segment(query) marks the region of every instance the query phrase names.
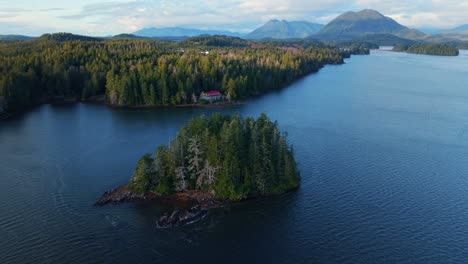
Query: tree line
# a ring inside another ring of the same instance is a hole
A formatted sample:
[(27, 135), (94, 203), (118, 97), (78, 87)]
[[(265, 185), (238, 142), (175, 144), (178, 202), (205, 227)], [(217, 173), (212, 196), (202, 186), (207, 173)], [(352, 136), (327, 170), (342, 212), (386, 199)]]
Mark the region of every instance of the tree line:
[(153, 192), (159, 194), (169, 194), (191, 190), (199, 190), (212, 193), (215, 197), (230, 200), (240, 200), (250, 197), (278, 194), (298, 187), (300, 178), (296, 163), (294, 159), (292, 147), (288, 144), (286, 135), (279, 131), (277, 123), (272, 121), (263, 113), (258, 119), (248, 118), (243, 118), (238, 115), (232, 116), (223, 116), (219, 114), (215, 114), (209, 118), (203, 116), (192, 120), (185, 126), (181, 128), (174, 140), (167, 146), (161, 146), (157, 148), (153, 156), (149, 154), (144, 155), (139, 161), (132, 177), (128, 184), (128, 188), (136, 193)]
[(270, 43), (252, 43), (240, 39), (221, 36), (192, 38), (181, 42), (175, 42), (151, 39), (99, 39), (62, 33), (62, 34), (45, 35), (35, 40), (5, 43), (0, 43), (0, 96), (6, 97), (9, 112), (20, 111), (35, 104), (52, 99), (84, 100), (97, 95), (105, 95), (107, 103), (120, 106), (132, 106), (136, 105), (161, 106), (194, 103), (201, 92), (211, 90), (221, 90), (231, 101), (279, 88), (328, 64), (340, 64), (350, 52), (312, 42), (302, 43), (299, 49), (285, 49), (286, 44), (281, 45)]

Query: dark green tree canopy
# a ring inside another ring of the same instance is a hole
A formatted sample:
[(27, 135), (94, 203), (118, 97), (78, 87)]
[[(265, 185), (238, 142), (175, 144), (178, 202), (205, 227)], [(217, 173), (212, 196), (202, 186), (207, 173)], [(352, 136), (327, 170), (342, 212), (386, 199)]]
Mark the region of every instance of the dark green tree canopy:
[(294, 43), (250, 42), (237, 38), (220, 36), (192, 38), (181, 42), (174, 42), (149, 39), (134, 39), (130, 38), (102, 39), (61, 33), (50, 35), (45, 35), (34, 40), (4, 43), (0, 43), (0, 96), (6, 97), (9, 112), (20, 111), (32, 105), (53, 99), (62, 98), (71, 100), (84, 99), (103, 94), (109, 104), (120, 106), (163, 106), (195, 103), (202, 91), (220, 90), (229, 100), (235, 100), (282, 87), (295, 80), (318, 70), (326, 64), (340, 64), (349, 53), (334, 47), (330, 47), (309, 41)]
[(230, 200), (240, 200), (250, 197), (271, 195), (280, 193), (299, 187), (300, 176), (294, 157), (292, 147), (288, 144), (286, 136), (279, 131), (277, 123), (271, 121), (264, 113), (256, 120), (249, 118), (243, 118), (239, 115), (229, 116), (215, 114), (209, 118), (203, 116), (192, 120), (182, 128), (169, 146), (162, 146), (158, 147), (153, 157), (149, 154), (144, 155), (140, 160), (128, 185), (131, 190), (137, 193), (153, 192), (160, 194), (168, 194), (190, 190), (199, 190), (212, 193), (215, 197)]
[(401, 52), (405, 52), (415, 54), (437, 55), (438, 56), (459, 56), (459, 50), (454, 45), (448, 44), (439, 44), (419, 43), (413, 44), (399, 44), (393, 47), (393, 51)]

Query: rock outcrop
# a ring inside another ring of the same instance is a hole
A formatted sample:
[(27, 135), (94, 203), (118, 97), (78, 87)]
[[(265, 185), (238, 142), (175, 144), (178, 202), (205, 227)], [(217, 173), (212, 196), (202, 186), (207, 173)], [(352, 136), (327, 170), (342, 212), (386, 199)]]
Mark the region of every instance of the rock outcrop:
[(105, 192), (95, 203), (96, 206), (103, 206), (109, 204), (114, 204), (138, 202), (151, 202), (158, 203), (163, 205), (170, 206), (173, 210), (164, 214), (156, 220), (156, 226), (159, 228), (167, 228), (183, 226), (197, 222), (205, 218), (208, 214), (210, 209), (220, 208), (225, 206), (226, 202), (221, 200), (215, 199), (212, 194), (200, 191), (186, 191), (168, 195), (160, 195), (149, 192), (145, 194), (139, 194), (132, 192), (125, 184), (115, 189)]
[(95, 203), (96, 206), (102, 206), (108, 204), (115, 204), (131, 202), (142, 201), (147, 200), (146, 196), (141, 194), (137, 194), (131, 191), (124, 185), (112, 190), (108, 191), (105, 192)]
[(160, 217), (156, 222), (157, 228), (168, 228), (187, 225), (197, 222), (201, 220), (207, 216), (209, 210), (205, 209), (204, 210), (201, 206), (197, 205), (187, 210), (179, 209), (175, 209), (171, 214), (167, 213)]

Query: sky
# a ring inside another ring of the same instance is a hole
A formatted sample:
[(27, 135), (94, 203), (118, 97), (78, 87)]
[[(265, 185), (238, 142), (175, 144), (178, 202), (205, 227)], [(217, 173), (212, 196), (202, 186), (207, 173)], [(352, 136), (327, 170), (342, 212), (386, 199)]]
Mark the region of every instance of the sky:
[(0, 0), (0, 34), (18, 34), (38, 36), (44, 33), (65, 32), (95, 36), (104, 36), (133, 32), (146, 27), (169, 27), (176, 26), (205, 29), (227, 30), (246, 33), (261, 25), (271, 19), (300, 20), (322, 23), (327, 23), (340, 14), (347, 11), (357, 11), (368, 8), (377, 10), (385, 15), (397, 20), (401, 24), (414, 28), (450, 28), (463, 24), (468, 24), (468, 0), (331, 0), (113, 0), (107, 1), (85, 0)]

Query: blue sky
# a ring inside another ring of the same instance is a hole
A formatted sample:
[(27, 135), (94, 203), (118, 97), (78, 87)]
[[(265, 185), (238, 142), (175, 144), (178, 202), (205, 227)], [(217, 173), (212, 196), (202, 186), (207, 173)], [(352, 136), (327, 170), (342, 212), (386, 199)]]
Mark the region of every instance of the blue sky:
[(114, 0), (108, 1), (86, 0), (40, 0), (0, 0), (0, 34), (24, 34), (37, 36), (43, 33), (60, 32), (68, 32), (98, 36), (132, 32), (145, 27), (155, 27), (178, 26), (208, 29), (216, 29), (247, 32), (257, 27), (270, 19), (303, 20), (322, 23), (327, 23), (339, 14), (346, 11), (356, 11), (366, 8), (375, 9), (407, 26), (421, 28), (449, 28), (462, 24), (468, 24), (468, 0), (415, 0), (411, 1), (403, 0), (398, 1), (388, 0), (254, 0), (193, 0), (189, 1), (179, 0)]

